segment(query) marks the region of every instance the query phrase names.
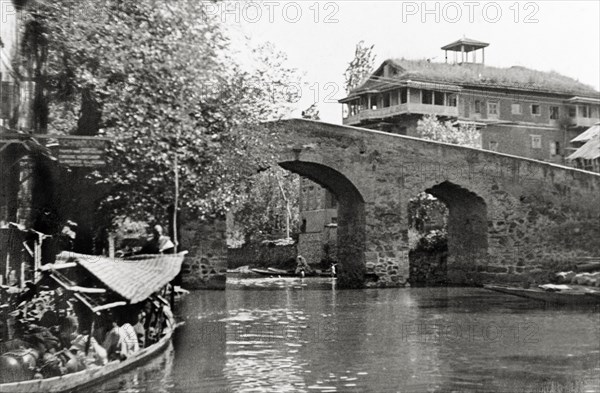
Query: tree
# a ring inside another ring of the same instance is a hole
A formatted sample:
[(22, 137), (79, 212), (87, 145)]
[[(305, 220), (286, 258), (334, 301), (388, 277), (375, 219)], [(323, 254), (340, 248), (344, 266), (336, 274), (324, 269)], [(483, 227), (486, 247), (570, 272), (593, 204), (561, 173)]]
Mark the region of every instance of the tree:
[(320, 120), (320, 116), (318, 107), (317, 103), (313, 103), (310, 107), (303, 111), (302, 112), (302, 118), (306, 119), (315, 120)]
[[(427, 115), (418, 121), (417, 126), (417, 132), (421, 138), (442, 142), (477, 148), (481, 148), (481, 138), (480, 134), (473, 125), (465, 125), (455, 126), (449, 121), (443, 123), (439, 121), (435, 115)], [(428, 248), (431, 244), (430, 240), (441, 241), (441, 244), (445, 244), (446, 238), (446, 234), (445, 230), (435, 232), (435, 236), (431, 235), (431, 231), (426, 231), (426, 224), (430, 222), (435, 211), (445, 217), (448, 215), (448, 209), (443, 203), (431, 195), (423, 192), (419, 194), (410, 201), (408, 214), (409, 218), (409, 226), (415, 230), (420, 236), (419, 240), (415, 243), (417, 247), (421, 247)]]
[(233, 210), (235, 221), (235, 229), (243, 233), (246, 242), (259, 241), (270, 239), (275, 235), (285, 232), (287, 218), (289, 218), (289, 229), (292, 235), (298, 233), (300, 225), (299, 212), (299, 198), (300, 180), (299, 176), (291, 173), (279, 167), (272, 167), (267, 170), (255, 175), (247, 185), (248, 188), (244, 194), (243, 198)]
[(373, 53), (374, 45), (369, 46), (365, 45), (364, 41), (360, 41), (356, 46), (354, 59), (349, 64), (344, 74), (345, 80), (345, 86), (348, 93), (352, 90), (360, 86), (364, 82), (366, 78), (370, 76), (374, 70), (376, 56)]
[(107, 151), (108, 165), (93, 174), (93, 178), (109, 191), (100, 208), (111, 216), (123, 215), (137, 219), (165, 219), (174, 201), (174, 162), (177, 157), (180, 206), (197, 213), (199, 218), (224, 212), (234, 204), (245, 187), (245, 180), (260, 168), (267, 167), (273, 162), (268, 143), (277, 137), (256, 124), (262, 121), (280, 118), (288, 113), (298, 91), (288, 88), (300, 82), (297, 73), (285, 65), (286, 57), (269, 44), (251, 49), (252, 63), (243, 67), (237, 63), (224, 32), (217, 22), (205, 14), (202, 2), (158, 2), (151, 0), (132, 2), (118, 1), (66, 0), (59, 2), (41, 0), (30, 4), (30, 24), (43, 26), (43, 36), (47, 43), (47, 60), (43, 67), (50, 112), (48, 128), (53, 133), (93, 133), (95, 127), (104, 135), (114, 139)]
[(449, 121), (443, 123), (439, 121), (435, 115), (426, 115), (417, 122), (417, 132), (419, 136), (425, 139), (471, 147), (477, 148), (481, 148), (481, 138), (480, 134), (473, 125), (463, 125), (455, 126)]

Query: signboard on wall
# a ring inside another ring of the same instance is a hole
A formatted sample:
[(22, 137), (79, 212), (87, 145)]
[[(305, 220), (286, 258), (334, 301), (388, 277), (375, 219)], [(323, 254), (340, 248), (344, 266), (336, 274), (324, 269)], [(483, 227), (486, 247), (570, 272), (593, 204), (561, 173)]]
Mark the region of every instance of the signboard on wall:
[(52, 150), (56, 152), (59, 163), (71, 167), (86, 167), (90, 168), (102, 166), (106, 165), (105, 158), (105, 147), (106, 141), (92, 137), (83, 138), (83, 137), (70, 139), (64, 138), (58, 139), (58, 146), (53, 146)]

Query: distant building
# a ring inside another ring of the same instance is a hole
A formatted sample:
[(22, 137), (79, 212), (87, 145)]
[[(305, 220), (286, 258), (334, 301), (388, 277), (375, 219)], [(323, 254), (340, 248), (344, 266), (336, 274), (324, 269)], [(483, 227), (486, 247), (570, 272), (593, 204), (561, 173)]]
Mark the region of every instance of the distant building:
[[(450, 121), (456, 124), (470, 123), (480, 130), (483, 149), (558, 163), (565, 163), (565, 157), (572, 152), (567, 149), (570, 140), (600, 120), (600, 93), (593, 88), (556, 72), (542, 72), (518, 66), (507, 68), (485, 66), (485, 50), (490, 44), (465, 37), (440, 48), (445, 51), (445, 63), (437, 63), (427, 60), (391, 59), (384, 61), (366, 81), (339, 101), (344, 104), (343, 124), (417, 137), (417, 122), (425, 115), (436, 115), (441, 121)], [(306, 259), (315, 264), (324, 255), (322, 249), (329, 249), (325, 242), (331, 242), (330, 221), (336, 218), (337, 211), (331, 207), (327, 208), (328, 192), (315, 184), (306, 180), (302, 185), (302, 196), (305, 202), (299, 207), (305, 230), (300, 238), (299, 249), (318, 255)], [(591, 160), (577, 156), (576, 164), (590, 169), (597, 165), (597, 157)]]
[(313, 182), (305, 178), (301, 178), (300, 187), (300, 204), (299, 208), (301, 224), (301, 229), (298, 241), (298, 254), (304, 256), (309, 264), (318, 264), (324, 261), (335, 260), (337, 257), (337, 199), (332, 193)]
[[(425, 60), (390, 59), (383, 62), (377, 70), (361, 85), (339, 101), (345, 105), (343, 124), (380, 130), (404, 135), (417, 136), (417, 122), (425, 115), (435, 115), (441, 120), (448, 120), (457, 123), (473, 123), (482, 133), (482, 148), (535, 159), (559, 163), (565, 160), (567, 143), (578, 134), (600, 120), (600, 93), (593, 88), (566, 76), (553, 72), (542, 72), (518, 66), (507, 68), (492, 67), (484, 65), (485, 48), (490, 44), (464, 38), (442, 47), (446, 54), (446, 63), (436, 63)], [(454, 62), (449, 62), (448, 52), (453, 53)], [(481, 53), (479, 63), (477, 53)]]
[(599, 122), (575, 138), (571, 140), (571, 144), (575, 147), (572, 148), (577, 150), (567, 157), (567, 162), (572, 165), (578, 168), (591, 171), (600, 172), (600, 122)]

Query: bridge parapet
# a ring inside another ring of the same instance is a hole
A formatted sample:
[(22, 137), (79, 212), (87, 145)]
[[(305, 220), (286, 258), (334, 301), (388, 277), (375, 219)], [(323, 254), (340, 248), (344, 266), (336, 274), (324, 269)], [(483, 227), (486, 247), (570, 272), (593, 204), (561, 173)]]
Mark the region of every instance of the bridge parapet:
[(375, 279), (374, 286), (402, 286), (408, 278), (408, 230), (407, 209), (409, 200), (422, 191), (428, 191), (446, 203), (450, 210), (448, 278), (450, 284), (478, 284), (490, 281), (518, 281), (528, 279), (541, 279), (553, 271), (569, 268), (578, 257), (600, 256), (600, 175), (558, 165), (487, 151), (353, 127), (341, 126), (307, 120), (293, 119), (268, 124), (275, 129), (284, 167), (306, 176), (329, 188), (340, 199), (339, 250), (349, 260), (341, 260), (340, 281), (350, 287), (362, 286), (368, 273)]

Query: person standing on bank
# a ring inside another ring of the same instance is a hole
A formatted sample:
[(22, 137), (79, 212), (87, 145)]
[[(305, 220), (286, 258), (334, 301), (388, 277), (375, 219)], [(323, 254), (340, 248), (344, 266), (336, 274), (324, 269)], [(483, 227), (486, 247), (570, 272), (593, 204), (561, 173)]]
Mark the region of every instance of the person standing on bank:
[(172, 254), (174, 251), (174, 245), (169, 236), (164, 235), (162, 226), (156, 224), (153, 229), (153, 235), (142, 249), (139, 254)]

